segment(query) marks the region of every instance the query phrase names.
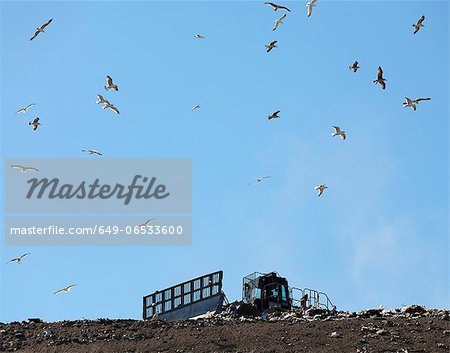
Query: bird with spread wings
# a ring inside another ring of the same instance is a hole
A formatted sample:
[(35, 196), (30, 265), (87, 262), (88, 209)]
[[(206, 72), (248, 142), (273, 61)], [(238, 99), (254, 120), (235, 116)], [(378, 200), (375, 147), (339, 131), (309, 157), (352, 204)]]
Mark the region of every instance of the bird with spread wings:
[(25, 173), (29, 171), (34, 171), (39, 172), (39, 170), (37, 168), (24, 166), (17, 164), (15, 164), (10, 166), (11, 168), (20, 169), (22, 173)]
[(265, 2), (264, 4), (269, 6), (273, 8), (274, 11), (280, 10), (284, 10), (290, 12), (292, 11), (288, 8), (284, 6), (279, 5), (271, 2)]
[(40, 33), (45, 33), (44, 29), (52, 22), (52, 18), (45, 23), (39, 27), (36, 28), (34, 33), (30, 40), (31, 41), (37, 37)]
[(14, 262), (17, 264), (20, 264), (25, 257), (31, 254), (32, 253), (26, 253), (18, 257), (11, 259), (8, 263), (8, 264)]
[(55, 295), (62, 293), (68, 293), (71, 289), (72, 288), (76, 286), (76, 284), (71, 284), (73, 285), (69, 285), (63, 288), (58, 290), (53, 293)]

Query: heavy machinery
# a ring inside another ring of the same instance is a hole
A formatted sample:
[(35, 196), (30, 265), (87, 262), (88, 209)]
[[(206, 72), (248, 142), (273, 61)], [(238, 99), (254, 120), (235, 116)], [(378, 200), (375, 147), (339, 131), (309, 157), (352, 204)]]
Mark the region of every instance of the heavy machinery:
[(223, 311), (231, 312), (236, 315), (264, 315), (272, 311), (289, 311), (302, 310), (312, 307), (335, 311), (335, 307), (325, 293), (307, 288), (302, 289), (294, 287), (289, 287), (287, 279), (274, 272), (264, 274), (255, 272), (243, 278), (242, 293), (242, 300), (229, 304), (222, 289), (223, 271), (217, 271), (150, 294), (143, 297), (143, 319), (157, 318), (161, 320), (184, 320), (201, 316), (209, 312), (219, 313)]

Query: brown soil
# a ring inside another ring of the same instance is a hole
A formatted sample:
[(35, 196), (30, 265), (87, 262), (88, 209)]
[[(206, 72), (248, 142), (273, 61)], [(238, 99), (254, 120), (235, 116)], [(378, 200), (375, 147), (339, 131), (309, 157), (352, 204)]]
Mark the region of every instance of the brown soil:
[(0, 324), (0, 351), (11, 351), (33, 353), (41, 352), (99, 353), (190, 352), (253, 352), (257, 353), (294, 352), (334, 353), (361, 352), (419, 352), (442, 353), (449, 352), (450, 342), (450, 324), (448, 311), (427, 309), (426, 313), (414, 314), (401, 313), (398, 309), (396, 314), (383, 314), (366, 311), (358, 313), (347, 313), (341, 312), (332, 317), (317, 315), (308, 318), (298, 314), (278, 314), (265, 319), (233, 318), (216, 316), (208, 319), (174, 322), (100, 319), (93, 321), (69, 321), (49, 323), (33, 323), (29, 322)]

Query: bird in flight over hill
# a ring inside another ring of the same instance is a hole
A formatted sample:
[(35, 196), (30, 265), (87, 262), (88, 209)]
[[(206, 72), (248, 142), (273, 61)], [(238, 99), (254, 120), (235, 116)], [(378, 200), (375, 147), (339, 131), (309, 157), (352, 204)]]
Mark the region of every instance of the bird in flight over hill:
[(324, 184), (320, 184), (320, 185), (315, 187), (314, 189), (318, 191), (319, 191), (318, 196), (320, 197), (323, 193), (326, 188), (329, 188)]
[(403, 102), (404, 108), (410, 107), (415, 111), (417, 108), (417, 103), (418, 105), (420, 101), (427, 101), (432, 99), (430, 98), (421, 98), (411, 99), (407, 97), (405, 97), (405, 102)]
[(280, 10), (284, 10), (290, 12), (292, 11), (288, 8), (284, 6), (278, 5), (274, 3), (270, 2), (265, 2), (264, 4), (272, 7), (274, 11)]
[(19, 109), (16, 113), (16, 114), (21, 113), (26, 113), (31, 107), (35, 105), (36, 104), (32, 103), (23, 108)]
[(68, 293), (71, 289), (72, 288), (76, 286), (76, 284), (71, 284), (73, 285), (69, 285), (61, 289), (54, 292), (53, 294), (56, 295), (62, 293)]
[(21, 264), (22, 260), (27, 256), (31, 254), (32, 253), (27, 253), (25, 254), (24, 254), (16, 258), (11, 259), (8, 263), (8, 264), (14, 262), (17, 264)]
[(307, 1), (306, 7), (308, 8), (307, 11), (307, 16), (310, 17), (312, 15), (313, 7), (317, 6), (316, 5), (317, 0), (312, 0), (308, 2)]
[(386, 88), (386, 84), (385, 81), (388, 81), (384, 78), (383, 77), (383, 71), (380, 65), (378, 68), (377, 75), (377, 79), (373, 81), (373, 83), (377, 84), (381, 84), (380, 85), (383, 90)]
[(272, 114), (268, 116), (268, 120), (277, 119), (275, 118), (280, 118), (280, 116), (278, 115), (280, 111), (280, 110), (273, 112)]
[(198, 34), (194, 36), (195, 38), (199, 39), (203, 39), (206, 37), (203, 35)]
[(277, 44), (276, 46), (277, 41), (275, 40), (274, 42), (273, 40), (270, 44), (266, 45), (265, 46), (267, 52), (270, 52), (273, 48), (277, 48)]
[(426, 27), (423, 25), (424, 19), (425, 21), (425, 17), (424, 15), (417, 21), (418, 22), (412, 25), (414, 28), (414, 32), (412, 33), (416, 34), (419, 31), (421, 27)]
[(287, 14), (285, 14), (283, 15), (275, 21), (275, 26), (274, 24), (273, 31), (274, 31), (278, 28), (280, 24), (283, 24), (282, 20), (283, 21), (287, 16)]
[(332, 134), (333, 137), (338, 136), (340, 136), (342, 140), (345, 140), (346, 138), (346, 132), (341, 130), (338, 126), (332, 126), (334, 130), (334, 132)]
[(30, 41), (31, 41), (37, 37), (40, 33), (45, 33), (44, 29), (52, 22), (52, 18), (45, 23), (39, 27), (38, 26), (35, 30), (35, 33), (33, 35), (30, 39)]
[(355, 61), (350, 67), (349, 65), (349, 69), (353, 71), (355, 74), (357, 71), (360, 67), (358, 65), (358, 61)]
[(248, 183), (248, 185), (252, 184), (253, 183), (259, 183), (266, 179), (271, 178), (271, 176), (265, 176), (263, 177), (255, 178), (255, 179)]
[(192, 111), (193, 111), (200, 108), (200, 106), (201, 105), (197, 104), (192, 107)]
[(29, 171), (34, 171), (39, 172), (39, 170), (37, 168), (24, 166), (16, 164), (10, 166), (11, 168), (20, 169), (22, 173), (25, 173)]
[(110, 102), (108, 100), (104, 99), (104, 97), (102, 95), (98, 94), (97, 95), (97, 99), (96, 104), (109, 104)]
[(118, 114), (120, 114), (119, 110), (112, 104), (108, 102), (107, 104), (106, 102), (102, 108), (103, 110), (108, 109), (112, 110), (113, 111)]
[(105, 90), (112, 89), (115, 91), (117, 91), (119, 90), (118, 86), (113, 83), (112, 77), (108, 75), (106, 78), (107, 80), (107, 85), (104, 86)]
[(90, 155), (95, 155), (93, 154), (101, 156), (104, 155), (100, 152), (96, 150), (91, 149), (87, 150), (83, 150), (85, 149), (81, 150), (81, 151)]
[(33, 120), (28, 122), (29, 125), (32, 126), (33, 126), (33, 131), (37, 130), (38, 126), (42, 124), (39, 123), (39, 117), (38, 117)]

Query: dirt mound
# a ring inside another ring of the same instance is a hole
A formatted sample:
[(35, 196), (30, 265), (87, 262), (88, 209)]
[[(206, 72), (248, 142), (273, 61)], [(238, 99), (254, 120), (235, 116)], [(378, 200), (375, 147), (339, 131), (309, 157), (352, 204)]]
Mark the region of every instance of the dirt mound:
[(331, 315), (325, 312), (285, 313), (274, 313), (262, 318), (251, 318), (216, 315), (206, 319), (173, 322), (99, 319), (95, 320), (67, 321), (50, 323), (40, 322), (15, 322), (8, 324), (0, 324), (0, 351), (11, 351), (32, 353), (43, 352), (97, 353), (192, 352), (252, 352), (259, 353), (312, 352), (316, 353), (379, 352), (405, 353), (420, 352), (441, 353), (448, 352), (450, 345), (450, 316), (448, 310), (436, 310), (415, 306), (396, 310), (371, 309), (359, 312), (338, 312)]

